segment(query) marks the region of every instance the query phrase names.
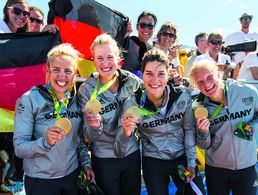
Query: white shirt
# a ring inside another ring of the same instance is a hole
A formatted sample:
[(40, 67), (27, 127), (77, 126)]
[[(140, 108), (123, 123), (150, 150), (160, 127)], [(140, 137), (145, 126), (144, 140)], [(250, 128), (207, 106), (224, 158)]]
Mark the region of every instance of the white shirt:
[(251, 67), (258, 67), (258, 57), (256, 52), (252, 52), (248, 54), (244, 60), (244, 61), (239, 71), (239, 73), (237, 79), (241, 79), (251, 81), (251, 80), (255, 80), (252, 75), (251, 71), (250, 70)]
[[(231, 63), (231, 60), (229, 55), (227, 55), (219, 53), (218, 55), (218, 59), (216, 63), (219, 64), (226, 64)], [(203, 54), (196, 57), (194, 61), (195, 62), (193, 63), (198, 62), (202, 60), (211, 60), (215, 61), (209, 54), (208, 52), (207, 54)]]
[(12, 33), (12, 32), (7, 25), (4, 20), (0, 19), (0, 33)]

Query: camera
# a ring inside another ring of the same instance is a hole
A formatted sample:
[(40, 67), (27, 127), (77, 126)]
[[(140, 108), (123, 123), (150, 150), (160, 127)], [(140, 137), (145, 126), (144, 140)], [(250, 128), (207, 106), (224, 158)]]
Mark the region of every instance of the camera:
[(233, 52), (244, 52), (255, 51), (257, 46), (257, 42), (255, 41), (248, 41), (250, 42), (246, 42), (238, 44), (225, 46), (225, 47), (223, 46), (221, 50), (223, 52), (221, 53), (227, 54), (231, 56), (234, 55)]

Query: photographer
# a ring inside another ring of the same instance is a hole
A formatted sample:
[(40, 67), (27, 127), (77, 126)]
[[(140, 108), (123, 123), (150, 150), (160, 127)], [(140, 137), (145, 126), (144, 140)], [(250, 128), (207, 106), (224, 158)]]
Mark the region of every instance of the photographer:
[[(254, 80), (254, 78), (258, 78), (258, 76), (256, 68), (257, 61), (257, 57), (256, 53), (252, 53), (251, 57), (246, 57), (244, 60), (244, 64), (241, 63), (237, 64), (236, 68), (234, 69), (233, 78), (234, 79), (243, 79)], [(255, 41), (248, 41), (248, 42), (232, 45), (231, 45), (224, 47), (223, 45), (222, 50), (222, 52), (226, 54), (230, 55), (231, 58), (235, 58), (234, 56), (240, 52), (245, 54), (246, 55), (250, 52), (255, 51), (257, 47), (257, 42)], [(238, 78), (238, 76), (240, 69), (241, 71), (241, 76)], [(252, 69), (249, 70), (249, 68), (253, 68)]]
[[(225, 38), (225, 46), (232, 45), (236, 44), (243, 43), (248, 40), (254, 40), (258, 41), (258, 34), (254, 32), (250, 32), (249, 28), (253, 18), (253, 16), (249, 14), (245, 13), (243, 13), (239, 19), (241, 26), (241, 30), (230, 34)], [(244, 52), (237, 52), (235, 56), (234, 56), (236, 64), (237, 64), (236, 70), (239, 70), (241, 65), (243, 62), (246, 56), (246, 53)], [(235, 80), (237, 77), (238, 71), (236, 71), (235, 75), (233, 77)]]
[(215, 61), (218, 67), (221, 74), (221, 76), (224, 80), (230, 77), (231, 77), (231, 72), (235, 67), (235, 63), (233, 62), (232, 61), (229, 55), (224, 54), (221, 52), (222, 44), (224, 43), (222, 39), (222, 35), (218, 33), (214, 33), (214, 32), (209, 34), (207, 42), (208, 46), (208, 52), (207, 54), (203, 54), (199, 56), (197, 56), (194, 62), (198, 62), (202, 60), (211, 60)]

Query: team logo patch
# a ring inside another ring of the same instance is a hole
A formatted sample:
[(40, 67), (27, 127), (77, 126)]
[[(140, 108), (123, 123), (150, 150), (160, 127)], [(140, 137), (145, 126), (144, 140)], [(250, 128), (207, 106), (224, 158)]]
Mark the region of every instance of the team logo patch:
[(49, 104), (48, 106), (47, 104), (43, 106), (42, 111), (42, 112), (46, 112), (51, 110), (51, 107), (50, 109)]
[(101, 104), (105, 104), (105, 101), (101, 98), (100, 97), (99, 101)]
[(183, 109), (185, 107), (186, 103), (185, 101), (180, 101), (177, 105), (177, 109)]
[(242, 102), (247, 106), (253, 103), (253, 98), (251, 95), (250, 97), (242, 98)]
[(18, 112), (20, 113), (24, 112), (25, 109), (25, 105), (21, 103), (19, 103), (18, 106)]

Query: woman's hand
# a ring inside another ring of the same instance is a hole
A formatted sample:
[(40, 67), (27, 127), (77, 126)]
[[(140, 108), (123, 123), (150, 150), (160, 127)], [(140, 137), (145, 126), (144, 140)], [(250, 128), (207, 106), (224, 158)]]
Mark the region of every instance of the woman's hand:
[(87, 179), (88, 180), (95, 183), (95, 174), (91, 168), (88, 168), (84, 169), (84, 171), (85, 175), (86, 173)]
[(130, 137), (134, 131), (137, 126), (138, 120), (137, 120), (133, 117), (130, 115), (126, 113), (123, 116), (122, 122), (123, 126), (124, 134), (126, 137)]
[(183, 82), (183, 80), (181, 76), (177, 71), (176, 69), (170, 68), (169, 69), (169, 77), (173, 82), (174, 85), (177, 86), (181, 85)]
[(47, 143), (50, 145), (54, 145), (62, 140), (65, 136), (65, 134), (63, 130), (58, 127), (51, 127), (49, 128), (48, 128), (46, 133)]
[(210, 122), (208, 118), (201, 117), (202, 118), (198, 118), (196, 121), (197, 123), (197, 127), (198, 131), (205, 133), (208, 133), (209, 132)]
[(42, 32), (46, 32), (47, 31), (51, 33), (55, 34), (58, 29), (58, 27), (54, 24), (48, 24), (43, 27)]
[(175, 58), (177, 57), (177, 50), (183, 45), (177, 45), (175, 46), (174, 46), (168, 49), (169, 52), (168, 55), (169, 60), (171, 61)]
[(86, 118), (87, 125), (93, 128), (99, 128), (101, 125), (101, 118), (100, 114), (94, 115), (91, 109), (86, 109), (84, 110), (85, 116), (85, 120)]
[(186, 168), (187, 172), (190, 172), (190, 174), (186, 176), (186, 183), (190, 183), (195, 177), (195, 167), (187, 166)]
[(133, 28), (130, 20), (128, 20), (127, 25), (125, 36), (125, 38), (129, 36), (133, 31)]

